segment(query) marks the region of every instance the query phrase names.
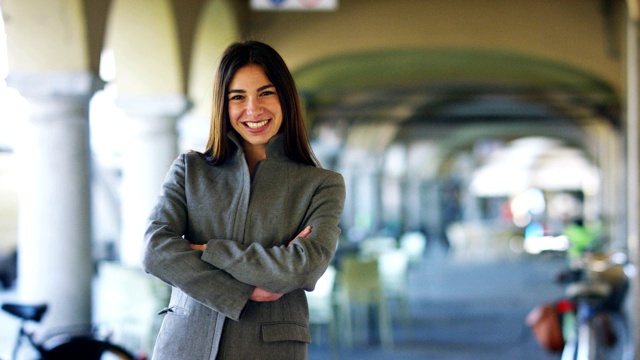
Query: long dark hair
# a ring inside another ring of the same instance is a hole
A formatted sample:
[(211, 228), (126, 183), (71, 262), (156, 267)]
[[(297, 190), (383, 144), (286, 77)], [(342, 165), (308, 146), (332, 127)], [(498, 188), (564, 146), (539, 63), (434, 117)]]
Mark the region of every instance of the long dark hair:
[(284, 148), (286, 155), (294, 161), (318, 167), (319, 164), (311, 149), (302, 113), (301, 105), (296, 86), (292, 76), (282, 57), (269, 45), (256, 41), (246, 41), (231, 44), (224, 52), (218, 67), (214, 83), (213, 104), (209, 137), (206, 147), (206, 151), (214, 164), (223, 164), (231, 154), (231, 146), (226, 133), (232, 129), (230, 122), (227, 102), (229, 85), (235, 74), (242, 67), (255, 64), (261, 67), (276, 89), (282, 109), (283, 119), (279, 132), (284, 134)]

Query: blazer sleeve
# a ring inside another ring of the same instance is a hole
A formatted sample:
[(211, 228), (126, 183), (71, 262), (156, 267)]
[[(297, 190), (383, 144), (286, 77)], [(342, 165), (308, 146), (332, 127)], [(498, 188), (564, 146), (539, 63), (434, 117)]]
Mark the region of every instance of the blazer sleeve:
[(189, 242), (183, 236), (186, 230), (187, 212), (185, 189), (185, 155), (181, 154), (172, 165), (165, 179), (158, 202), (151, 212), (145, 235), (145, 243), (142, 253), (142, 264), (144, 271), (153, 275), (172, 286), (179, 288), (186, 294), (204, 305), (213, 309), (234, 320), (238, 320), (245, 305), (254, 287), (237, 280), (225, 271), (205, 262), (200, 259), (200, 251), (192, 250), (189, 246)]
[(334, 256), (340, 231), (339, 224), (344, 205), (345, 195), (344, 180), (340, 174), (327, 171), (327, 176), (316, 189), (309, 205), (303, 224), (312, 226), (312, 233), (306, 238), (296, 238), (290, 246), (265, 247), (257, 243), (243, 244), (235, 241), (219, 239), (209, 240), (206, 250), (202, 254), (202, 260), (225, 271), (241, 282), (254, 285), (274, 293), (287, 293), (300, 288), (311, 291), (330, 263)]

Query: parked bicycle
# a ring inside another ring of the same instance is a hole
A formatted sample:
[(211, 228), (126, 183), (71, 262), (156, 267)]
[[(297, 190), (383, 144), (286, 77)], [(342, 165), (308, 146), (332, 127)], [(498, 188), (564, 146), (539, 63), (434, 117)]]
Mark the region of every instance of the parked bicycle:
[(622, 308), (629, 284), (629, 271), (630, 265), (625, 254), (617, 253), (613, 254), (585, 254), (578, 268), (563, 272), (558, 280), (566, 285), (565, 293), (566, 297), (555, 304), (561, 316), (562, 332), (565, 342), (562, 352), (561, 360), (570, 360), (633, 359), (633, 353), (628, 325)]
[(42, 341), (37, 341), (34, 332), (27, 331), (28, 323), (39, 323), (49, 307), (45, 304), (34, 305), (11, 303), (4, 303), (1, 308), (8, 313), (22, 320), (21, 321), (15, 346), (12, 355), (12, 360), (17, 360), (19, 352), (23, 347), (22, 343), (25, 339), (41, 360), (73, 360), (77, 359), (88, 360), (109, 359), (132, 360), (141, 360), (122, 347), (113, 343), (106, 337), (100, 337), (95, 329), (83, 330), (82, 331), (69, 329), (51, 336)]

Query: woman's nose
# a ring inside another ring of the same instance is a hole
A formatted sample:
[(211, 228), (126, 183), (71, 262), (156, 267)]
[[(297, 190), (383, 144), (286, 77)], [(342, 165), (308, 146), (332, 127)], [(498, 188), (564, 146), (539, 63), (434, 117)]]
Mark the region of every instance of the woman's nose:
[(262, 111), (262, 105), (261, 105), (259, 100), (257, 99), (249, 99), (246, 110), (248, 115), (252, 115), (252, 116), (260, 114)]

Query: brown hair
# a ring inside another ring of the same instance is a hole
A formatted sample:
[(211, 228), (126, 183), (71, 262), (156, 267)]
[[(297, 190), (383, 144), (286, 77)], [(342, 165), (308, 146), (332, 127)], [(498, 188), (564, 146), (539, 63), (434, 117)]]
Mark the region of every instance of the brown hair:
[(225, 50), (218, 67), (214, 83), (213, 106), (209, 137), (206, 147), (206, 152), (214, 164), (222, 164), (227, 160), (231, 153), (230, 141), (227, 136), (227, 132), (232, 129), (229, 118), (227, 98), (228, 87), (236, 72), (242, 67), (255, 64), (263, 69), (267, 77), (275, 87), (282, 107), (283, 119), (279, 132), (284, 134), (284, 148), (286, 155), (294, 161), (318, 167), (319, 164), (311, 149), (302, 113), (300, 101), (295, 83), (289, 70), (281, 56), (269, 45), (256, 41), (246, 41), (232, 44)]

